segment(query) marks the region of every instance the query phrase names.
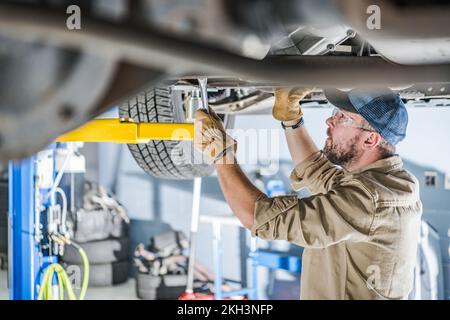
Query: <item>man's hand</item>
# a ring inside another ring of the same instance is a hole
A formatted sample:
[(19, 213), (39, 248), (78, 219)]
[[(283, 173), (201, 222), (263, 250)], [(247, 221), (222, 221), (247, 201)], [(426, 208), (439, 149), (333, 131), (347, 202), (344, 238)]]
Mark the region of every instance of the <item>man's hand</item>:
[[(299, 104), (300, 100), (304, 98), (312, 89), (308, 88), (282, 88), (274, 90), (275, 96), (275, 102), (272, 113), (274, 118), (280, 121), (283, 121), (283, 124), (289, 126), (296, 124), (303, 114)], [(295, 130), (290, 130), (284, 131), (291, 156), (295, 166), (300, 163), (318, 150), (304, 126), (303, 126)]]
[(300, 100), (304, 98), (313, 89), (307, 88), (279, 88), (274, 90), (275, 97), (275, 101), (274, 106), (272, 112), (273, 117), (277, 120), (282, 121), (290, 121), (299, 120), (303, 114), (299, 104)]
[(237, 147), (237, 141), (227, 134), (220, 118), (211, 110), (210, 112), (200, 109), (195, 112), (194, 139), (194, 147), (208, 156), (208, 163), (211, 164), (216, 162), (222, 158), (228, 150), (235, 152)]

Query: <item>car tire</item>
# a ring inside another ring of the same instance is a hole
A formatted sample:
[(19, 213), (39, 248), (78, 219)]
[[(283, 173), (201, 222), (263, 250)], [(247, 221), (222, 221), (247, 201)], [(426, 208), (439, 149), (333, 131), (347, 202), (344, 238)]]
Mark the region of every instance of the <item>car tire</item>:
[(139, 299), (146, 300), (157, 300), (157, 294), (156, 289), (148, 290), (144, 290), (137, 287), (136, 290), (136, 294)]
[[(129, 261), (119, 261), (114, 263), (100, 264), (95, 265), (90, 263), (89, 270), (89, 287), (106, 287), (116, 285), (128, 281)], [(69, 264), (65, 263), (64, 265), (65, 269), (69, 269), (74, 264)], [(84, 270), (82, 265), (75, 265), (81, 270), (81, 274), (83, 274)]]
[(120, 238), (128, 236), (128, 224), (119, 217), (113, 216), (109, 210), (99, 209), (100, 210), (78, 211), (77, 214), (72, 215), (68, 215), (68, 221), (69, 233), (72, 239), (79, 244), (102, 240), (109, 238)]
[[(87, 256), (90, 264), (105, 264), (128, 260), (130, 251), (130, 242), (129, 238), (121, 238), (117, 239), (111, 239), (98, 241), (94, 241), (80, 244)], [(78, 250), (72, 246), (66, 246), (62, 258), (63, 262), (80, 265), (83, 263)]]
[(186, 288), (187, 280), (187, 275), (183, 274), (179, 275), (169, 275), (155, 276), (148, 274), (142, 273), (138, 273), (136, 277), (136, 292), (137, 296), (141, 299), (152, 300), (175, 300), (182, 295)]
[[(139, 166), (147, 173), (157, 178), (174, 179), (192, 179), (196, 177), (202, 177), (210, 175), (214, 170), (214, 166), (206, 164), (195, 164), (193, 159), (201, 159), (201, 155), (198, 151), (194, 149), (192, 141), (151, 140), (148, 144), (128, 144), (129, 149)], [(185, 117), (184, 112), (181, 107), (183, 103), (180, 91), (171, 91), (170, 88), (153, 88), (142, 93), (119, 107), (119, 116), (122, 118), (131, 118), (134, 122), (143, 123), (176, 123), (185, 122)]]

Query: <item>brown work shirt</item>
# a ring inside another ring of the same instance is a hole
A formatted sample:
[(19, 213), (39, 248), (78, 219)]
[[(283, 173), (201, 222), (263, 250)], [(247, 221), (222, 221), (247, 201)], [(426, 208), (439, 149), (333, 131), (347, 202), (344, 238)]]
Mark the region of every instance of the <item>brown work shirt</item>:
[(398, 155), (377, 161), (357, 171), (349, 172), (334, 166), (320, 150), (296, 166), (291, 175), (292, 185), (296, 191), (307, 186), (313, 195), (305, 198), (299, 198), (295, 195), (270, 198), (262, 196), (256, 202), (252, 235), (267, 240), (285, 240), (303, 247), (301, 283), (301, 299), (406, 299), (412, 288), (414, 271), (422, 209), (419, 193), (419, 185), (417, 179), (402, 167), (403, 163)]

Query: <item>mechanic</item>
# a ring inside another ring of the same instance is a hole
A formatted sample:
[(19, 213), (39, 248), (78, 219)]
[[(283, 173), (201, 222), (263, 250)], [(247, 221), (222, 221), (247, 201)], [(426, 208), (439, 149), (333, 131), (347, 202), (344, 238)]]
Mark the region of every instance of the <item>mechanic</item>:
[(272, 113), (275, 119), (280, 120), (284, 130), (289, 150), (295, 166), (290, 177), (295, 191), (307, 186), (312, 195), (306, 198), (290, 195), (269, 198), (251, 183), (237, 163), (235, 157), (237, 142), (226, 133), (219, 117), (200, 109), (195, 112), (196, 119), (194, 145), (215, 162), (219, 181), (229, 206), (245, 227), (251, 230), (252, 235), (267, 240), (285, 240), (303, 247), (300, 299), (407, 299), (412, 289), (422, 209), (418, 180), (410, 173), (404, 169), (401, 158), (396, 154), (395, 145), (405, 137), (408, 118), (407, 111), (400, 97), (388, 88), (366, 90), (354, 89), (346, 92), (334, 89), (325, 90), (326, 97), (335, 107), (331, 116), (326, 119), (328, 137), (322, 150), (318, 150), (305, 128), (299, 101), (309, 93), (305, 88), (283, 88), (275, 90), (275, 102)]

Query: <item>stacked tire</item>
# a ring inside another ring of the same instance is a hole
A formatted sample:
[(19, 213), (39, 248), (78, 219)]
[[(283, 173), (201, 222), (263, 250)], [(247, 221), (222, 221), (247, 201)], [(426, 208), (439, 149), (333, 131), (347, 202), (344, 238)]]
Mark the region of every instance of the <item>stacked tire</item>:
[(138, 272), (136, 278), (136, 292), (137, 296), (141, 299), (148, 300), (175, 300), (183, 294), (186, 288), (187, 280), (187, 274), (170, 275), (172, 274), (156, 276), (146, 273)]
[[(89, 287), (103, 287), (116, 285), (127, 281), (129, 273), (130, 245), (128, 216), (123, 217), (124, 209), (110, 194), (106, 194), (104, 190), (97, 193), (95, 188), (99, 186), (91, 186), (84, 197), (85, 206), (74, 214), (70, 214), (68, 223), (71, 239), (84, 249), (89, 261)], [(66, 246), (61, 259), (66, 267), (76, 266), (84, 275), (83, 262), (78, 249), (72, 246)], [(102, 206), (96, 207), (91, 204), (87, 207), (86, 202), (89, 202), (89, 196), (93, 199), (104, 198), (108, 204), (115, 203), (113, 207)]]
[(141, 243), (136, 247), (134, 255), (134, 261), (138, 271), (136, 277), (136, 293), (138, 298), (148, 300), (176, 300), (184, 293), (187, 283), (187, 256), (183, 254), (189, 244), (187, 239), (180, 231), (168, 231), (152, 237), (149, 244), (145, 246)]
[[(87, 256), (89, 261), (89, 287), (103, 287), (116, 285), (127, 281), (128, 277), (129, 261), (129, 253), (130, 241), (128, 237), (124, 237), (115, 239), (112, 238), (103, 240), (92, 241), (80, 244)], [(77, 249), (71, 246), (66, 246), (62, 259), (67, 267), (71, 265), (77, 266), (84, 274), (83, 262)]]

